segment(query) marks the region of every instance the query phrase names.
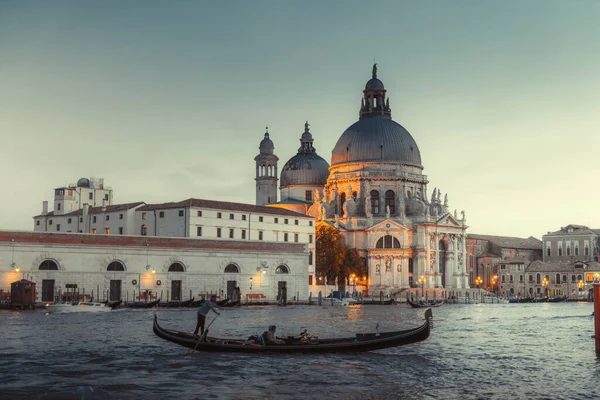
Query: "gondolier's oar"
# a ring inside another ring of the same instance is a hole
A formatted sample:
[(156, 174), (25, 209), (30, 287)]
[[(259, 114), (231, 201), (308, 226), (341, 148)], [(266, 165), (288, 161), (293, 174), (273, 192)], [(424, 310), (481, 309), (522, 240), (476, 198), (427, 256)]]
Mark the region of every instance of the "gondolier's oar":
[(196, 350), (200, 342), (205, 341), (207, 336), (209, 327), (211, 326), (213, 322), (217, 319), (220, 314), (216, 314), (218, 315), (211, 321), (197, 341), (196, 345), (192, 351), (191, 354), (193, 354)]

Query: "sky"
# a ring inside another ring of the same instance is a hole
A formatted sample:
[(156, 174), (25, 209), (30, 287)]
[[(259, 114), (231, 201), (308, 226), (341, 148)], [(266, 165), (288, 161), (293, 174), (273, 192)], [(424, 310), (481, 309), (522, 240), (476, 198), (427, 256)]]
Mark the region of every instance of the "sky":
[(33, 230), (33, 216), (40, 214), (43, 200), (52, 201), (54, 188), (74, 183), (81, 177), (103, 178), (114, 191), (114, 203), (179, 201), (191, 197), (255, 204), (255, 158), (267, 125), (281, 166), (297, 152), (306, 119), (310, 124), (317, 152), (330, 163), (332, 149), (343, 131), (357, 120), (362, 91), (375, 61), (378, 65), (378, 76), (386, 86), (394, 120), (407, 128), (419, 146), (430, 195), (435, 187), (448, 194), (450, 210), (465, 210), (470, 233), (536, 238), (572, 223), (600, 229), (600, 214), (595, 209), (600, 192), (597, 182), (600, 115), (600, 2), (595, 0), (405, 1), (306, 0), (174, 1), (54, 1), (0, 0), (0, 229)]

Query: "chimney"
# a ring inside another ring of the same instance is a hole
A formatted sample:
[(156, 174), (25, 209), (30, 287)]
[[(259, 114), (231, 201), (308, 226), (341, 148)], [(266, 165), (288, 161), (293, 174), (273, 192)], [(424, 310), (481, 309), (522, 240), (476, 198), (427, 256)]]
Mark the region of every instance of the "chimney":
[(90, 229), (89, 210), (89, 206), (86, 202), (83, 206), (82, 216), (83, 218), (83, 230), (82, 228), (83, 233), (91, 233)]
[(43, 207), (42, 205), (43, 210), (42, 211), (42, 215), (47, 215), (48, 213), (48, 201), (43, 201)]
[(102, 204), (101, 211), (104, 212), (106, 211), (106, 202), (104, 198), (102, 200)]

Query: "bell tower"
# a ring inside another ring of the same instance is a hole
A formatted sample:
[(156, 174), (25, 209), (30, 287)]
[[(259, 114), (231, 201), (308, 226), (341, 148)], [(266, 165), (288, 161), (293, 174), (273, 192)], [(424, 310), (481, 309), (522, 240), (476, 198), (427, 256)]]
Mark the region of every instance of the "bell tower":
[(256, 205), (265, 205), (277, 202), (278, 171), (277, 167), (278, 157), (273, 153), (274, 149), (274, 145), (269, 135), (267, 126), (263, 139), (260, 143), (259, 150), (259, 154), (255, 157), (256, 167)]

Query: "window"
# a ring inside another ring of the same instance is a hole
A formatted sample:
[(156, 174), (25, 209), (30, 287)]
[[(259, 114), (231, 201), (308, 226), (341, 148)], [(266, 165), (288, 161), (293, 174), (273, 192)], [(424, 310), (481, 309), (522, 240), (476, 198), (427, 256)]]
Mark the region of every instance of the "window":
[(533, 275), (529, 275), (529, 282), (533, 282)]
[(119, 229), (119, 234), (122, 235), (123, 235), (123, 227), (121, 227), (117, 228)]
[(313, 242), (313, 235), (309, 235), (309, 243), (312, 244)]
[(199, 226), (197, 228), (197, 236), (202, 236), (202, 228), (203, 227)]
[(57, 208), (60, 212), (61, 208), (61, 204), (59, 202), (57, 205)]
[(234, 214), (230, 214), (229, 217), (230, 220), (234, 220)]
[(579, 251), (578, 247), (575, 247), (574, 251), (575, 249), (575, 256), (578, 256), (579, 255)]
[(95, 216), (93, 216), (93, 223), (96, 223), (97, 221), (97, 217)]
[(567, 282), (567, 275), (563, 275), (562, 278), (563, 283)]
[(505, 283), (505, 275), (501, 275), (501, 282), (504, 283)]
[(547, 249), (547, 256), (551, 256), (551, 249), (549, 246)]
[(310, 252), (309, 253), (309, 258), (308, 263), (309, 265), (313, 265), (313, 255), (312, 251)]
[(379, 192), (375, 190), (370, 191), (371, 207), (371, 213), (374, 215), (379, 215), (380, 211), (379, 200)]
[(70, 218), (68, 218), (67, 223), (70, 224), (72, 223), (72, 219)]
[(376, 244), (376, 248), (401, 248), (400, 243), (398, 239), (390, 235), (387, 235), (382, 237), (378, 240)]
[(289, 273), (289, 269), (288, 267), (284, 265), (281, 265), (277, 267), (275, 271), (276, 274), (287, 274)]
[(180, 216), (178, 217), (182, 217), (184, 216), (184, 212), (183, 210), (179, 210), (178, 215)]
[(234, 238), (234, 229), (229, 229), (229, 238)]
[(197, 212), (197, 216), (200, 217), (202, 217), (202, 210), (198, 210)]
[(147, 219), (147, 214), (148, 213), (144, 212), (142, 214), (142, 219), (145, 220)]
[(145, 224), (141, 226), (141, 234), (142, 236), (146, 236), (147, 234), (147, 228)]
[(288, 242), (288, 233), (284, 233), (284, 241), (287, 242)]
[(105, 228), (105, 234), (110, 234), (110, 228)]
[(513, 281), (513, 275), (510, 275), (509, 280), (511, 284)]
[(305, 198), (306, 202), (312, 202), (313, 200), (313, 195), (312, 190), (306, 190), (305, 193)]
[(39, 270), (59, 270), (58, 266), (56, 262), (52, 260), (44, 260), (39, 266)]
[(107, 267), (107, 271), (123, 271), (125, 270), (123, 265), (121, 262), (117, 261), (112, 261)]
[(221, 237), (221, 228), (217, 228), (217, 237)]
[(395, 215), (395, 194), (392, 190), (388, 190), (385, 194), (385, 198), (386, 212), (387, 214), (387, 209), (389, 206), (390, 214), (391, 215)]
[(574, 275), (572, 275), (572, 281), (573, 283), (576, 282), (576, 276)]
[(240, 270), (238, 266), (234, 264), (229, 264), (225, 267), (224, 272), (225, 273), (240, 273)]
[(557, 273), (555, 278), (556, 280), (556, 284), (560, 284), (561, 280), (561, 275)]
[(558, 248), (558, 256), (562, 256), (562, 246)]
[(299, 220), (295, 220), (295, 225), (299, 225)]
[(92, 234), (96, 234), (97, 232), (97, 230), (96, 229), (92, 229)]
[(296, 234), (294, 234), (294, 242), (298, 242), (299, 240), (298, 241), (299, 237), (299, 236), (296, 232)]
[(274, 218), (274, 223), (278, 223), (278, 218)]
[(245, 215), (243, 215), (241, 216), (243, 221), (245, 221), (247, 216)]
[(307, 284), (312, 285), (313, 283), (313, 276), (311, 275), (309, 275), (309, 283)]
[(40, 225), (40, 221), (38, 219), (36, 222), (36, 226), (39, 226)]
[(68, 196), (72, 196), (73, 194), (73, 190), (68, 190)]
[(160, 211), (159, 214), (159, 218), (164, 218), (164, 211)]
[(93, 193), (89, 193), (89, 200), (93, 200)]
[(52, 220), (49, 220), (49, 225), (52, 225), (53, 224)]
[(287, 224), (288, 224), (288, 219), (286, 219), (288, 218), (284, 219), (284, 223)]
[(108, 215), (106, 215), (105, 218), (106, 221), (109, 221), (110, 220), (110, 216)]
[(220, 212), (217, 213), (217, 218), (220, 219), (222, 218), (222, 213)]
[(175, 262), (169, 266), (168, 271), (171, 272), (184, 272), (185, 270), (183, 264), (182, 264), (179, 262)]
[(83, 218), (81, 216), (79, 219), (80, 224), (81, 223), (83, 222)]
[(57, 224), (56, 226), (56, 230), (59, 231), (60, 231), (60, 224)]
[(588, 256), (589, 254), (589, 249), (587, 245), (586, 245), (584, 249), (585, 255)]
[(263, 232), (261, 231), (259, 231), (259, 240), (263, 240)]
[(570, 256), (571, 250), (569, 245), (566, 250), (566, 255), (569, 256)]
[(311, 226), (313, 226), (313, 221), (309, 221), (309, 226), (313, 227)]
[(261, 216), (259, 216), (259, 222), (263, 222), (263, 217)]
[(520, 280), (519, 278), (520, 283), (523, 283), (524, 279), (523, 281), (523, 275), (520, 275)]
[(241, 237), (242, 239), (246, 239), (246, 230), (242, 230), (241, 233)]
[(536, 276), (536, 284), (539, 284), (537, 285), (541, 284), (541, 275), (538, 273)]
[(109, 199), (109, 195), (107, 194), (106, 193), (104, 198), (107, 202)]

